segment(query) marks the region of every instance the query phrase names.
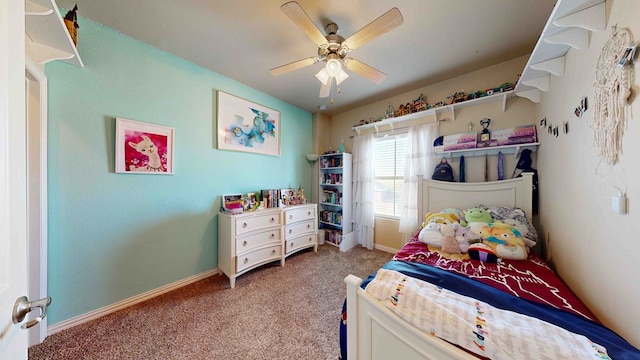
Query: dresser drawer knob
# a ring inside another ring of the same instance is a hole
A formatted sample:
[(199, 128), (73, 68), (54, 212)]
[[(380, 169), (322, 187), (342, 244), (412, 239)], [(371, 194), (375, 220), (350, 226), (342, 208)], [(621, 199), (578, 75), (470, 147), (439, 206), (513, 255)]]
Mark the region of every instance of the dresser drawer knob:
[(289, 229), (289, 234), (293, 233), (292, 232), (292, 229)]
[(275, 236), (275, 234), (273, 233), (271, 233), (271, 238), (274, 238)]
[(291, 213), (289, 217), (291, 219), (293, 219), (293, 217)]
[(247, 264), (249, 260), (250, 259), (246, 258), (244, 260), (244, 264)]
[(312, 211), (308, 211), (308, 216), (311, 216), (312, 213), (310, 212)]
[(307, 229), (311, 228), (311, 224), (308, 224), (307, 227)]
[(274, 248), (272, 251), (272, 254), (275, 254), (276, 252), (276, 251)]
[(274, 222), (275, 220), (276, 219), (272, 217), (271, 220), (271, 222)]
[(294, 247), (294, 243), (292, 242), (291, 241), (290, 247), (294, 248), (292, 247)]
[(311, 242), (313, 241), (313, 238), (311, 237), (309, 237), (308, 241)]
[(246, 223), (243, 223), (242, 227), (245, 228), (249, 225), (245, 222)]
[(248, 244), (246, 240), (242, 242), (244, 243), (241, 245), (246, 246), (248, 245), (246, 244)]

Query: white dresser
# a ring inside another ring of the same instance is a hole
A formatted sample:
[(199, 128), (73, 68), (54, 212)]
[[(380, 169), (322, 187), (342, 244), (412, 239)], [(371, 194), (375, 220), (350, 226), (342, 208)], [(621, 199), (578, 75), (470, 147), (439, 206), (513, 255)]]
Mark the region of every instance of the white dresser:
[(257, 267), (270, 262), (279, 260), (284, 267), (286, 256), (304, 248), (313, 247), (317, 252), (317, 229), (316, 204), (306, 204), (281, 208), (266, 209), (235, 215), (223, 213), (218, 213), (218, 267), (220, 271), (229, 277), (231, 289), (235, 287), (235, 279), (240, 275)]
[(314, 246), (314, 251), (317, 251), (317, 204), (306, 204), (285, 208), (284, 211), (284, 222), (285, 226), (284, 230), (285, 246), (285, 257), (286, 257), (297, 251)]

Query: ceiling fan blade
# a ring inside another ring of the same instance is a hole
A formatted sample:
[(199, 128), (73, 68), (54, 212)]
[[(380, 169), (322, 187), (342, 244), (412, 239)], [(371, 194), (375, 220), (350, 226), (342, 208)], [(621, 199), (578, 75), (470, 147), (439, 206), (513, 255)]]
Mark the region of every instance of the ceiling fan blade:
[(326, 84), (322, 83), (321, 84), (320, 92), (319, 97), (322, 98), (329, 97), (332, 84), (334, 78), (330, 76)]
[(292, 1), (286, 3), (281, 6), (281, 10), (301, 29), (302, 29), (311, 40), (319, 46), (323, 45), (328, 43), (326, 38), (313, 22), (307, 14), (297, 2)]
[(369, 66), (364, 63), (352, 58), (347, 58), (344, 62), (345, 66), (350, 70), (378, 84), (382, 82), (386, 78), (386, 74), (383, 73)]
[(291, 71), (299, 69), (303, 67), (308, 66), (314, 64), (318, 61), (316, 57), (312, 57), (300, 60), (278, 67), (271, 69), (270, 72), (273, 76), (278, 76)]
[(345, 40), (343, 43), (349, 50), (355, 49), (365, 44), (379, 36), (399, 26), (403, 22), (403, 18), (399, 10), (395, 7), (390, 10), (362, 28)]

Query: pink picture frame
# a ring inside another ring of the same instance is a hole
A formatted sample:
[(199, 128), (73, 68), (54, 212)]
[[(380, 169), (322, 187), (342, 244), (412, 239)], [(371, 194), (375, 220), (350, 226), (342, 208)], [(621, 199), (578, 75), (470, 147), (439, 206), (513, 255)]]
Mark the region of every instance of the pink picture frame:
[(143, 174), (152, 174), (156, 175), (173, 174), (174, 170), (174, 135), (175, 131), (173, 128), (121, 118), (116, 118), (115, 161), (115, 173)]

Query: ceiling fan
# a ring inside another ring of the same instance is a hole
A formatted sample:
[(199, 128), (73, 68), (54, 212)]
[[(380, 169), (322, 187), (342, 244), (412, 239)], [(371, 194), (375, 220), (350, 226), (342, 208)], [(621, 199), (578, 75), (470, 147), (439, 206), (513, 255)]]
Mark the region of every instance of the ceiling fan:
[(403, 18), (399, 10), (395, 7), (385, 13), (362, 28), (346, 39), (338, 34), (338, 25), (330, 22), (325, 28), (326, 36), (322, 34), (307, 14), (295, 0), (282, 4), (281, 9), (318, 47), (318, 54), (314, 56), (271, 69), (270, 73), (276, 76), (314, 64), (321, 61), (326, 62), (326, 66), (315, 75), (321, 83), (320, 98), (329, 96), (333, 80), (335, 78), (337, 86), (349, 76), (342, 68), (342, 64), (348, 69), (376, 83), (380, 83), (386, 78), (385, 74), (362, 62), (355, 59), (345, 57), (349, 52), (365, 44), (383, 34), (397, 27), (403, 22)]

